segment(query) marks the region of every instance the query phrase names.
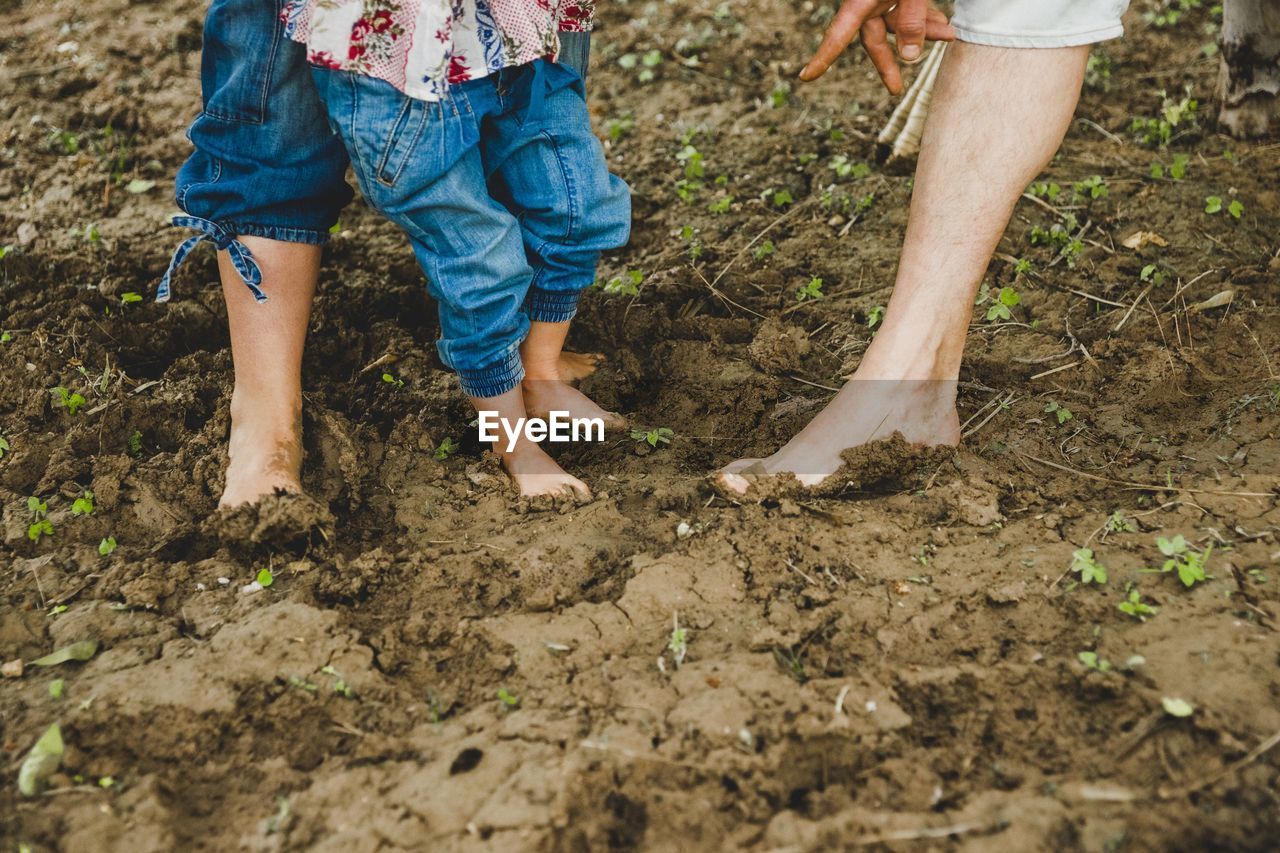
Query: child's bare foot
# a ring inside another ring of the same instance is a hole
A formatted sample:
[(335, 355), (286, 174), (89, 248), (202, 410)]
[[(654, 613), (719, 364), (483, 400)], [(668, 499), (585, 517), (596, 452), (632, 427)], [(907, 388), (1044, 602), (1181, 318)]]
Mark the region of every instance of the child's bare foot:
[(586, 353), (560, 352), (559, 357), (558, 371), (560, 380), (570, 383), (575, 383), (593, 374), (605, 360), (604, 355), (599, 353)]
[(536, 443), (521, 439), (511, 452), (502, 454), (504, 468), (523, 497), (549, 495), (569, 496), (575, 494), (585, 500), (591, 499), (591, 492), (585, 483), (567, 473), (547, 454)]
[(553, 379), (531, 379), (527, 377), (522, 383), (527, 415), (534, 417), (548, 419), (551, 412), (567, 412), (571, 418), (600, 418), (607, 429), (620, 429), (626, 425), (626, 419), (619, 414), (605, 410), (584, 394), (565, 382)]
[(233, 507), (257, 501), (261, 497), (278, 492), (301, 493), (300, 472), (302, 459), (300, 414), (290, 415), (249, 407), (232, 398), (232, 425), (228, 451), (229, 463), (226, 471), (224, 491), (219, 501), (219, 507)]

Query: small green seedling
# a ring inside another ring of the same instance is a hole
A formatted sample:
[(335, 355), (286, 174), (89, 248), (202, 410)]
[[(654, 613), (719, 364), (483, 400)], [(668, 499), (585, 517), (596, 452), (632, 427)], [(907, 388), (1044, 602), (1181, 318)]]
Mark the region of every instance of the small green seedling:
[(65, 604), (59, 604), (50, 608), (49, 612), (49, 616), (52, 617), (59, 615), (65, 612), (69, 609), (69, 606)]
[(838, 178), (856, 180), (864, 178), (871, 174), (871, 167), (863, 161), (852, 161), (845, 155), (837, 155), (830, 161), (829, 166), (835, 173)]
[(784, 189), (773, 192), (772, 197), (772, 202), (775, 207), (784, 207), (794, 202), (793, 196), (789, 190)]
[(611, 142), (617, 142), (634, 130), (636, 124), (634, 116), (629, 110), (615, 118), (609, 119), (605, 124), (605, 132)]
[(381, 375), (381, 380), (385, 383), (391, 385), (393, 388), (398, 389), (402, 388), (405, 384), (403, 380), (388, 372), (386, 372)]
[[(1224, 200), (1219, 196), (1206, 196), (1204, 212), (1211, 215), (1217, 214), (1223, 211), (1224, 207)], [(1225, 208), (1231, 217), (1236, 219), (1240, 219), (1244, 211), (1244, 205), (1237, 199), (1230, 201)]]
[(72, 504), (71, 511), (74, 517), (91, 515), (94, 510), (93, 492), (86, 490), (81, 497), (77, 498)]
[(98, 548), (98, 552), (102, 557), (109, 556), (117, 547), (117, 542), (114, 536), (107, 536), (101, 540)]
[(1055, 182), (1039, 182), (1031, 185), (1029, 189), (1030, 194), (1038, 198), (1044, 199), (1050, 202), (1055, 202), (1062, 190), (1060, 185)]
[(1070, 410), (1055, 401), (1051, 401), (1045, 406), (1044, 411), (1046, 413), (1054, 414), (1059, 425), (1065, 424), (1068, 421), (1072, 420), (1074, 416)]
[(1109, 191), (1105, 180), (1099, 175), (1095, 175), (1073, 184), (1073, 192), (1078, 199), (1085, 199), (1094, 200), (1107, 198)]
[(674, 662), (677, 668), (681, 666), (687, 654), (689, 637), (687, 629), (680, 627), (678, 620), (678, 614), (673, 613), (673, 628), (669, 637), (667, 648), (672, 654)]
[(109, 789), (115, 786), (116, 782), (113, 776), (108, 775), (99, 778), (98, 783), (99, 787), (105, 789)]
[(784, 81), (778, 84), (770, 93), (769, 98), (771, 108), (775, 109), (783, 107), (788, 103), (791, 91), (791, 87), (788, 82)]
[(506, 710), (513, 710), (519, 705), (520, 699), (515, 695), (511, 693), (504, 687), (498, 689), (497, 697)]
[(1106, 673), (1111, 671), (1112, 665), (1110, 661), (1104, 659), (1100, 659), (1098, 655), (1095, 651), (1080, 651), (1077, 656), (1078, 660), (1088, 669), (1102, 673)]
[(259, 585), (265, 589), (270, 587), (274, 582), (274, 574), (267, 568), (262, 568), (257, 573), (256, 580)]
[(312, 682), (306, 680), (297, 676), (292, 675), (288, 677), (288, 683), (291, 687), (313, 693), (318, 690), (318, 686)]
[(1149, 282), (1156, 286), (1162, 285), (1168, 276), (1168, 272), (1157, 263), (1145, 264), (1140, 273), (1140, 281)]
[(658, 427), (649, 430), (639, 429), (633, 429), (630, 434), (631, 438), (636, 441), (646, 443), (651, 447), (657, 448), (659, 444), (670, 444), (671, 440), (674, 435), (673, 430), (667, 427)]
[(885, 306), (877, 305), (868, 311), (867, 316), (867, 327), (872, 330), (882, 322), (886, 310)]
[(27, 533), (28, 539), (34, 542), (38, 542), (42, 536), (51, 536), (55, 533), (51, 522), (47, 519), (48, 505), (35, 496), (30, 496), (27, 501), (27, 506), (32, 516), (32, 520), (28, 526)]
[(85, 405), (86, 399), (77, 392), (71, 392), (66, 388), (62, 386), (57, 386), (50, 390), (55, 399), (55, 406), (66, 408), (69, 414), (73, 416)]
[(1183, 585), (1189, 588), (1200, 582), (1206, 581), (1207, 577), (1205, 569), (1213, 549), (1212, 543), (1203, 553), (1192, 549), (1183, 536), (1179, 534), (1170, 539), (1157, 537), (1157, 545), (1163, 555), (1167, 558), (1159, 570), (1149, 570), (1165, 573), (1176, 572)]
[(1133, 532), (1135, 528), (1132, 522), (1125, 516), (1121, 510), (1115, 510), (1109, 517), (1106, 523), (1106, 527), (1107, 531), (1115, 533), (1128, 532)]
[(143, 301), (142, 295), (135, 292), (124, 292), (121, 297), (121, 303), (125, 305), (137, 303)]
[(611, 295), (635, 297), (639, 295), (640, 285), (644, 282), (645, 274), (640, 270), (630, 270), (623, 274), (612, 278), (603, 284), (602, 288), (605, 293)]
[(1071, 572), (1080, 574), (1081, 582), (1085, 584), (1094, 583), (1101, 585), (1106, 583), (1108, 579), (1107, 571), (1096, 559), (1092, 549), (1086, 548), (1081, 548), (1074, 551), (1071, 567)]
[(1126, 599), (1117, 605), (1119, 610), (1145, 623), (1147, 616), (1155, 616), (1160, 608), (1142, 602), (1140, 592), (1131, 585), (1128, 589)]
[(136, 429), (131, 435), (127, 443), (127, 450), (129, 455), (133, 457), (137, 457), (141, 454), (142, 444), (142, 433)]
[(729, 212), (732, 206), (735, 197), (731, 195), (725, 195), (715, 200), (708, 204), (708, 211), (714, 214), (725, 214)]
[(824, 298), (823, 287), (823, 279), (819, 277), (813, 276), (807, 284), (797, 289), (796, 294), (797, 301), (816, 300)]
[(48, 689), (49, 695), (51, 699), (56, 700), (62, 699), (64, 692), (65, 680), (60, 678), (50, 682)]
[[(0, 332), (0, 344), (5, 344), (9, 343), (13, 340), (12, 333), (8, 331)], [(0, 257), (4, 257), (1, 254)]]
[(434, 453), (434, 459), (442, 461), (448, 458), (458, 450), (459, 446), (452, 438), (446, 436), (437, 447)]
[(6, 453), (10, 451), (10, 444), (2, 434), (0, 434), (0, 458), (4, 457)]
[(770, 240), (767, 239), (753, 250), (753, 258), (760, 263), (775, 253), (776, 249), (775, 244)]
[(349, 699), (354, 698), (354, 693), (350, 686), (341, 677), (332, 665), (327, 665), (320, 670), (325, 674), (330, 676), (334, 679), (332, 687), (333, 691)]
[(1011, 309), (1021, 303), (1021, 296), (1016, 289), (1007, 286), (1001, 288), (991, 299), (991, 304), (986, 313), (986, 319), (991, 322), (999, 320), (1007, 321), (1012, 319)]

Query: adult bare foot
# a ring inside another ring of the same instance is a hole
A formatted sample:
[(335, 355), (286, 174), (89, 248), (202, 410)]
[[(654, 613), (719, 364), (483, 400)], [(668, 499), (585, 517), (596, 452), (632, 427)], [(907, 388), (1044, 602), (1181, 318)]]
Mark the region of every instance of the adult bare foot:
[(586, 484), (566, 472), (534, 442), (521, 439), (513, 450), (502, 454), (503, 466), (523, 497), (531, 497), (544, 495), (557, 496), (569, 496), (574, 494), (589, 501), (592, 493)]
[(244, 411), (246, 407), (233, 400), (232, 427), (228, 450), (229, 462), (226, 472), (224, 490), (219, 501), (219, 508), (233, 507), (257, 501), (261, 497), (278, 492), (301, 493), (300, 474), (302, 457), (300, 413), (293, 416), (274, 414), (264, 409)]
[(602, 353), (587, 353), (561, 352), (559, 356), (558, 373), (561, 380), (565, 382), (576, 383), (593, 374), (606, 359)]
[(554, 379), (531, 379), (526, 377), (522, 384), (527, 415), (547, 419), (552, 411), (567, 412), (571, 418), (600, 418), (607, 429), (620, 429), (626, 426), (626, 419), (618, 413), (607, 411), (581, 392), (566, 382)]
[(739, 459), (717, 473), (717, 481), (726, 490), (745, 494), (751, 486), (750, 476), (792, 473), (803, 486), (816, 486), (841, 468), (843, 451), (899, 433), (909, 442), (923, 446), (956, 446), (960, 439), (960, 425), (955, 403), (957, 382), (945, 380), (906, 380), (860, 379), (855, 375), (826, 407), (802, 430), (777, 452), (763, 459)]

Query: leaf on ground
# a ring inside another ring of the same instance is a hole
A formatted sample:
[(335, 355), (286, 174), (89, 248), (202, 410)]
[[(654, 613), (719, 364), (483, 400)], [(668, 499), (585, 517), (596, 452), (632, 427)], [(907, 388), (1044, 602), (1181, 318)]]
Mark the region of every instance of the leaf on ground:
[(125, 187), (128, 192), (132, 194), (141, 194), (147, 192), (156, 186), (155, 180), (137, 179), (133, 179)]
[(64, 647), (31, 662), (35, 666), (53, 666), (72, 661), (87, 661), (95, 655), (98, 648), (98, 642), (94, 640), (83, 640)]
[(54, 723), (44, 733), (32, 748), (21, 765), (18, 783), (19, 792), (24, 796), (31, 797), (39, 793), (47, 779), (60, 767), (64, 751), (64, 746), (59, 724)]
[(1138, 250), (1149, 244), (1155, 245), (1159, 247), (1168, 247), (1168, 241), (1157, 233), (1152, 231), (1139, 230), (1122, 241), (1122, 245), (1127, 248), (1134, 250)]
[(1223, 307), (1231, 304), (1234, 299), (1235, 293), (1235, 289), (1226, 289), (1200, 302), (1193, 304), (1186, 309), (1190, 312), (1198, 313), (1215, 308)]

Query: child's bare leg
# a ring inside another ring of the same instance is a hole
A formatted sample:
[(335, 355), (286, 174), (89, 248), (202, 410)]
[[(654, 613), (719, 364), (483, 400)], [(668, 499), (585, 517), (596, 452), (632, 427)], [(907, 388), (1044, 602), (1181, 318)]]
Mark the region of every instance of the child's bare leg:
[(251, 252), (261, 268), (267, 301), (258, 304), (232, 265), (226, 252), (219, 252), (219, 268), (228, 315), (234, 368), (228, 467), (219, 506), (228, 507), (248, 503), (277, 490), (300, 493), (301, 443), (301, 362), (321, 256), (320, 246), (241, 236), (240, 240)]
[[(505, 469), (523, 496), (551, 495), (576, 493), (585, 498), (591, 498), (590, 489), (581, 481), (565, 472), (537, 443), (526, 438), (521, 430), (511, 447), (505, 429), (499, 425), (497, 447)], [(470, 399), (477, 412), (491, 412), (512, 430), (527, 417), (526, 402), (521, 387), (517, 387), (496, 397)]]
[(577, 418), (601, 418), (607, 428), (619, 428), (625, 425), (625, 420), (620, 415), (605, 410), (585, 395), (570, 385), (563, 372), (562, 351), (570, 326), (569, 321), (555, 323), (532, 321), (528, 334), (520, 349), (521, 358), (525, 371), (523, 383), (524, 399), (528, 415), (545, 419), (553, 411), (564, 411)]

